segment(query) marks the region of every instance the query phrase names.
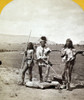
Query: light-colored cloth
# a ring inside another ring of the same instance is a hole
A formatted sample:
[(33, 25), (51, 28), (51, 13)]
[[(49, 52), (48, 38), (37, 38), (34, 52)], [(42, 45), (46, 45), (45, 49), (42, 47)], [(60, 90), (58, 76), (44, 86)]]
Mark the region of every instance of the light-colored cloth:
[(26, 60), (27, 58), (26, 62), (29, 66), (30, 65), (33, 63), (34, 55), (34, 50), (30, 50), (32, 49), (28, 50), (27, 49), (27, 53)]
[(59, 85), (60, 85), (58, 81), (52, 81), (51, 83), (45, 82), (40, 83), (39, 81), (30, 81), (32, 82), (28, 81), (27, 81), (25, 85), (28, 87), (38, 88), (45, 89), (43, 88), (48, 88), (54, 86), (56, 88), (57, 86), (57, 89)]
[(34, 50), (30, 49), (31, 50), (27, 50), (27, 58), (32, 59), (34, 54)]
[(76, 49), (64, 48), (63, 48), (61, 52), (62, 54), (63, 55), (65, 56), (62, 58), (63, 63), (64, 62), (66, 62), (71, 61), (75, 59)]
[[(48, 51), (51, 51), (50, 48), (49, 48), (45, 46), (44, 48), (41, 46), (37, 47), (36, 53), (37, 59), (38, 61), (38, 59), (42, 59), (45, 60), (46, 64), (49, 59), (49, 55), (50, 54), (46, 55)], [(43, 62), (38, 62), (39, 67), (40, 65), (45, 66), (47, 65)]]

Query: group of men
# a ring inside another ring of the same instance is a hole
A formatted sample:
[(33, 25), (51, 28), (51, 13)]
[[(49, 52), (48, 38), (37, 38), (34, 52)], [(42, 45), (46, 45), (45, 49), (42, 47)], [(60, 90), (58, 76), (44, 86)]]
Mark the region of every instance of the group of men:
[[(46, 46), (47, 38), (44, 36), (43, 35), (40, 39), (40, 47), (39, 45), (36, 49), (36, 51), (32, 42), (29, 42), (27, 46), (27, 50), (25, 52), (25, 57), (24, 62), (25, 62), (22, 72), (22, 80), (21, 84), (24, 84), (24, 80), (26, 71), (28, 70), (29, 72), (29, 80), (32, 81), (32, 71), (34, 64), (34, 60), (35, 60), (38, 66), (40, 79), (40, 82), (47, 81), (50, 69), (49, 55), (51, 51), (49, 47)], [(46, 69), (46, 74), (44, 79), (43, 77), (42, 68), (45, 67), (46, 67), (47, 71)], [(36, 54), (36, 59), (35, 57)]]
[[(40, 79), (40, 82), (45, 82), (43, 81), (47, 82), (48, 81), (49, 71), (50, 73), (50, 68), (52, 65), (49, 60), (50, 56), (49, 56), (51, 52), (51, 50), (48, 46), (47, 48), (46, 42), (47, 44), (47, 38), (44, 36), (43, 35), (40, 39), (40, 46), (37, 47), (35, 51), (34, 48), (34, 46), (32, 42), (29, 42), (28, 45), (27, 49), (25, 53), (26, 58), (25, 63), (25, 65), (22, 72), (22, 83), (20, 84), (24, 84), (24, 80), (26, 71), (29, 70), (29, 80), (32, 81), (32, 69), (34, 65), (34, 59), (35, 61), (34, 55), (35, 53), (36, 57), (36, 61), (38, 66)], [(77, 53), (75, 47), (74, 49), (73, 43), (71, 39), (67, 39), (65, 44), (61, 52), (62, 56), (61, 55), (62, 59), (62, 60), (65, 64), (65, 66), (62, 77), (62, 82), (64, 86), (61, 88), (68, 87), (66, 88), (70, 89), (71, 77), (72, 72), (76, 57), (77, 54), (79, 53), (79, 54), (83, 54), (84, 52), (79, 52)], [(43, 73), (42, 68), (45, 67), (46, 67), (47, 70), (46, 71), (45, 78), (43, 78)]]

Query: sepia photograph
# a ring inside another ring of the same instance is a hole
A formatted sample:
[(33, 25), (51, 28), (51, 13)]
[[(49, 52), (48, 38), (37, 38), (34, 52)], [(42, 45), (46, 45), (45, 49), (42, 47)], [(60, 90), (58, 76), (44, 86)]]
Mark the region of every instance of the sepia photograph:
[(0, 100), (84, 100), (84, 0), (0, 0)]

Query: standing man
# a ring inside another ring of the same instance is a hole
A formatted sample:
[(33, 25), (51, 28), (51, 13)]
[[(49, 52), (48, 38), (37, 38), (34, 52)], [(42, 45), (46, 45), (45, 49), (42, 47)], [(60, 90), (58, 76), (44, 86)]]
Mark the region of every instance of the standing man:
[(42, 69), (42, 67), (46, 67), (46, 72), (45, 81), (47, 81), (50, 69), (50, 65), (48, 64), (49, 60), (49, 55), (51, 51), (50, 48), (49, 48), (46, 46), (47, 38), (44, 36), (43, 35), (40, 39), (40, 46), (37, 47), (36, 53), (38, 66), (40, 78), (40, 82), (43, 82)]

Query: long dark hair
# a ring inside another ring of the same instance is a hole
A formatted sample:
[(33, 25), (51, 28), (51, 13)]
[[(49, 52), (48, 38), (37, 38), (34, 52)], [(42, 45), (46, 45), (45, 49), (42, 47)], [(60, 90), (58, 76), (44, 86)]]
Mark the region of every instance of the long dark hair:
[(34, 51), (34, 46), (32, 42), (29, 42), (27, 46), (27, 50), (30, 49), (28, 50), (33, 49)]
[(25, 56), (27, 56), (27, 50), (30, 50), (33, 49), (35, 52), (34, 47), (34, 46), (32, 42), (29, 42), (27, 46), (27, 49), (25, 52)]
[(68, 47), (69, 48), (74, 49), (73, 43), (71, 39), (67, 39), (66, 42), (66, 44), (67, 42), (71, 42), (70, 43), (69, 47), (67, 46), (67, 44), (66, 45), (65, 43), (64, 48), (67, 48)]

